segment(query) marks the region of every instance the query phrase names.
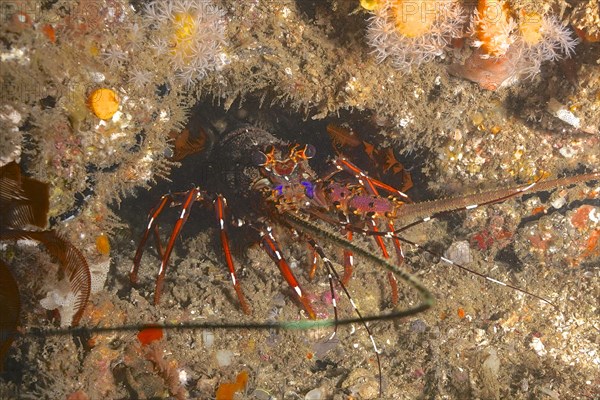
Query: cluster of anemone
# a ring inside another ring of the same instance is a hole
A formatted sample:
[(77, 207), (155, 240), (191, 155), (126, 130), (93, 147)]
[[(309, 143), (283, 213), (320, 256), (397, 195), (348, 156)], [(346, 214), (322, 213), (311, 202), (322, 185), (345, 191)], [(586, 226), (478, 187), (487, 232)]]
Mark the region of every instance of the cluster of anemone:
[(361, 0), (361, 4), (371, 12), (367, 34), (367, 40), (378, 62), (389, 61), (394, 68), (405, 71), (443, 55), (451, 39), (464, 37), (466, 32), (472, 46), (476, 48), (473, 56), (483, 61), (471, 60), (474, 69), (481, 67), (493, 75), (500, 66), (507, 75), (505, 82), (514, 82), (520, 75), (532, 76), (538, 73), (543, 62), (561, 59), (572, 55), (577, 42), (571, 31), (555, 17), (535, 13), (521, 12), (516, 19), (508, 2), (503, 0), (479, 0), (468, 25), (466, 15), (457, 0)]
[(478, 48), (478, 57), (487, 58), (502, 62), (510, 63), (516, 77), (524, 75), (530, 77), (538, 73), (543, 62), (558, 60), (572, 55), (578, 41), (571, 31), (566, 27), (554, 16), (543, 15), (533, 12), (521, 11), (516, 21), (507, 1), (499, 0), (480, 0), (474, 12), (469, 29), (473, 47)]
[(371, 3), (370, 9), (373, 15), (369, 20), (367, 39), (378, 62), (388, 59), (396, 69), (408, 70), (425, 62), (431, 61), (436, 57), (441, 56), (452, 38), (461, 37), (465, 19), (462, 8), (457, 1), (451, 0), (376, 0)]
[(208, 0), (155, 0), (147, 5), (144, 12), (144, 18), (151, 33), (150, 42), (159, 57), (167, 57), (172, 68), (181, 81), (189, 85), (205, 77), (208, 72), (221, 68), (224, 62), (223, 49), (226, 41), (225, 30), (224, 11)]
[(525, 74), (531, 76), (539, 72), (541, 64), (546, 61), (553, 61), (571, 57), (574, 53), (578, 40), (573, 34), (571, 30), (565, 26), (555, 16), (541, 16), (537, 14), (524, 14), (521, 15), (523, 19), (519, 24), (519, 32), (515, 41), (514, 46), (520, 51), (522, 59)]

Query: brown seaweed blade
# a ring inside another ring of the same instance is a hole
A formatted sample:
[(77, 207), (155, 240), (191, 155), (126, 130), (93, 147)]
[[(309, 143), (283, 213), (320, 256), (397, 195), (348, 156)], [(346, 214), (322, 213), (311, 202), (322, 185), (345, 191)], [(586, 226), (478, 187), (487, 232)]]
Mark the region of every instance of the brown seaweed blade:
[(32, 239), (44, 244), (51, 255), (58, 259), (65, 275), (68, 279), (71, 291), (76, 297), (75, 307), (76, 311), (71, 322), (72, 325), (77, 325), (82, 315), (90, 295), (91, 283), (91, 276), (88, 264), (82, 254), (68, 241), (60, 237), (53, 231), (32, 231), (27, 229), (32, 226), (44, 228), (47, 224), (47, 216), (49, 208), (49, 193), (48, 184), (39, 181), (22, 175), (20, 167), (17, 163), (12, 162), (0, 168), (0, 240)]
[(8, 267), (1, 259), (0, 262), (0, 373), (4, 372), (4, 360), (13, 341), (19, 321), (20, 307), (20, 298), (17, 284)]
[(91, 276), (88, 264), (83, 255), (71, 243), (57, 235), (54, 231), (37, 231), (15, 230), (2, 230), (0, 233), (0, 240), (9, 240), (30, 239), (38, 241), (44, 244), (50, 254), (58, 259), (65, 275), (68, 279), (71, 292), (76, 295), (75, 308), (76, 311), (71, 322), (73, 326), (78, 325), (81, 318), (90, 295), (91, 285)]
[(22, 175), (19, 165), (15, 162), (11, 162), (0, 168), (0, 223), (3, 228), (23, 228), (29, 225), (33, 225), (42, 228), (46, 227), (48, 220), (47, 216), (49, 208), (49, 189), (48, 184)]

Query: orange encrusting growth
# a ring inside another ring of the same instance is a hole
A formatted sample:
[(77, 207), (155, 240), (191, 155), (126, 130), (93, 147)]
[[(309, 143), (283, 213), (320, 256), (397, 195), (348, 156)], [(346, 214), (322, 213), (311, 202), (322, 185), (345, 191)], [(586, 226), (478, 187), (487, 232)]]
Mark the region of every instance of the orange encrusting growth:
[(96, 248), (99, 253), (105, 256), (109, 255), (110, 253), (110, 243), (108, 237), (108, 236), (103, 233), (102, 233), (96, 237)]
[(531, 215), (537, 215), (541, 213), (545, 213), (545, 206), (538, 206), (532, 210)]
[(511, 43), (510, 34), (511, 29), (510, 24), (511, 20), (509, 14), (510, 10), (508, 5), (505, 1), (499, 0), (479, 0), (477, 7), (478, 17), (475, 24), (475, 32), (481, 48), (484, 53), (492, 57), (498, 57), (504, 55), (508, 49)]
[(141, 344), (145, 346), (155, 341), (162, 339), (163, 335), (163, 329), (158, 326), (154, 326), (150, 325), (140, 331), (137, 335), (137, 337)]
[(46, 24), (42, 26), (41, 31), (48, 39), (52, 44), (56, 43), (56, 32), (54, 28), (51, 24)]
[(101, 88), (93, 91), (88, 98), (88, 105), (91, 111), (99, 118), (105, 120), (111, 119), (118, 110), (119, 104), (119, 100), (117, 94), (113, 90), (106, 88)]
[(585, 251), (582, 253), (581, 258), (584, 259), (600, 254), (600, 248), (598, 245), (600, 241), (600, 229), (595, 229), (589, 237), (587, 241)]
[(586, 229), (586, 225), (589, 220), (589, 216), (594, 208), (590, 205), (584, 205), (579, 207), (571, 218), (571, 224), (580, 230)]
[[(579, 265), (579, 263), (585, 259), (594, 257), (600, 254), (600, 248), (598, 245), (600, 241), (600, 229), (595, 229), (589, 234), (583, 247), (583, 250), (580, 257), (574, 262), (574, 265)], [(570, 223), (580, 231), (585, 231), (590, 220), (591, 216), (595, 209), (590, 205), (584, 205), (579, 207), (571, 217)]]
[(235, 393), (242, 391), (246, 387), (248, 380), (248, 373), (245, 371), (241, 371), (238, 375), (235, 383), (222, 383), (217, 390), (216, 395), (216, 400), (230, 400), (234, 398)]

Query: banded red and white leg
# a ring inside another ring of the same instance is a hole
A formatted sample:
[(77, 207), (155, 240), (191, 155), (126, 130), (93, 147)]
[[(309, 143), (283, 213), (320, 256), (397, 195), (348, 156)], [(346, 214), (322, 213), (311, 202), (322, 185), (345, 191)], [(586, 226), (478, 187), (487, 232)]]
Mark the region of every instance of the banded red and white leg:
[[(377, 218), (386, 219), (386, 231), (393, 231), (394, 227), (392, 219), (388, 217), (394, 212), (398, 204), (411, 203), (412, 201), (407, 194), (390, 186), (376, 179), (369, 177), (367, 173), (359, 168), (344, 157), (334, 160), (334, 164), (339, 172), (343, 171), (352, 175), (361, 187), (366, 191), (366, 195), (357, 195), (350, 202), (349, 206), (366, 215), (371, 231), (378, 231)], [(398, 290), (397, 281), (394, 275), (388, 271), (387, 276), (392, 292), (392, 304), (398, 304)], [(392, 238), (392, 242), (396, 253), (396, 262), (399, 267), (403, 263), (404, 257), (400, 241), (396, 238)], [(389, 258), (389, 254), (383, 240), (383, 236), (375, 236), (375, 240), (382, 252), (384, 258)], [(391, 199), (386, 199), (382, 198), (379, 189), (387, 192)], [(368, 195), (373, 196), (371, 200)]]
[[(206, 194), (196, 187), (187, 192), (180, 192), (162, 196), (158, 205), (152, 209), (149, 215), (149, 222), (135, 254), (132, 269), (130, 273), (130, 279), (133, 284), (137, 283), (138, 272), (145, 245), (151, 232), (155, 235), (157, 248), (161, 261), (160, 269), (157, 276), (154, 297), (154, 305), (159, 303), (170, 258), (174, 245), (190, 215), (192, 207), (196, 202), (202, 202), (206, 207), (210, 205)], [(234, 288), (243, 311), (249, 315), (250, 308), (237, 278), (230, 249), (229, 240), (226, 229), (225, 218), (225, 209), (226, 205), (224, 197), (219, 194), (212, 204), (220, 230), (221, 243)], [(181, 206), (181, 211), (168, 240), (166, 247), (163, 252), (158, 229), (158, 219), (166, 207)]]
[(261, 238), (260, 240), (261, 246), (276, 264), (285, 280), (293, 291), (296, 297), (307, 313), (310, 319), (316, 319), (316, 314), (306, 293), (301, 287), (298, 281), (294, 275), (288, 263), (284, 257), (278, 244), (272, 233), (272, 229), (270, 226), (266, 226), (265, 230), (261, 231)]

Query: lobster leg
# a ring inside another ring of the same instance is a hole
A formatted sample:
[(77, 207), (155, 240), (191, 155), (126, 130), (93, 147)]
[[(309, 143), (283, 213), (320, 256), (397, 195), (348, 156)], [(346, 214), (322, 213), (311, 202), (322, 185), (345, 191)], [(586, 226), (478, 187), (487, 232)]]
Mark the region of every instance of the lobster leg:
[(261, 235), (261, 246), (277, 265), (282, 275), (288, 284), (294, 291), (298, 299), (308, 314), (310, 319), (316, 319), (316, 314), (312, 307), (310, 301), (306, 296), (299, 283), (293, 274), (289, 265), (283, 257), (278, 244), (273, 236), (271, 227), (266, 227), (266, 233), (262, 232)]
[[(152, 210), (149, 215), (149, 220), (147, 228), (139, 244), (135, 255), (132, 269), (130, 273), (130, 281), (135, 284), (137, 282), (138, 272), (145, 245), (151, 233), (154, 233), (156, 241), (157, 250), (161, 259), (161, 266), (156, 281), (156, 286), (154, 298), (154, 303), (158, 305), (161, 295), (169, 259), (176, 241), (184, 225), (189, 217), (191, 208), (195, 202), (203, 200), (205, 198), (197, 187), (188, 192), (171, 194), (162, 196), (160, 202)], [(250, 314), (250, 307), (244, 295), (236, 275), (229, 244), (229, 239), (225, 227), (224, 218), (226, 203), (224, 197), (219, 195), (214, 202), (215, 212), (220, 229), (220, 238), (232, 281), (242, 309), (246, 314)], [(158, 218), (165, 208), (177, 205), (181, 205), (181, 212), (179, 218), (176, 222), (166, 247), (164, 251), (161, 243), (158, 230)], [(176, 201), (177, 197), (181, 197), (182, 201)]]
[(311, 257), (310, 265), (311, 265), (309, 272), (309, 277), (311, 280), (314, 279), (315, 273), (316, 275), (317, 263), (317, 254), (315, 250), (309, 245), (311, 244), (307, 244)]
[[(145, 245), (151, 233), (155, 235), (157, 250), (161, 259), (161, 266), (156, 281), (156, 286), (154, 299), (154, 303), (158, 305), (162, 291), (163, 281), (166, 273), (166, 269), (175, 241), (188, 218), (190, 209), (195, 202), (203, 199), (198, 187), (186, 192), (182, 192), (164, 195), (161, 198), (159, 203), (151, 210), (147, 227), (136, 251), (130, 273), (130, 280), (133, 284), (137, 283), (139, 268)], [(166, 248), (163, 252), (158, 229), (158, 218), (166, 208), (178, 205), (182, 206), (180, 216), (175, 225)], [(182, 197), (182, 202), (177, 200)]]
[[(387, 271), (387, 275), (390, 286), (392, 290), (392, 304), (397, 305), (399, 300), (398, 284), (395, 275), (391, 271)], [(402, 249), (400, 240), (396, 237), (393, 237), (392, 240), (396, 253), (396, 263), (399, 267), (403, 264), (404, 260), (404, 254)], [(394, 231), (394, 225), (392, 220), (388, 220), (387, 226), (389, 231)]]
[(179, 235), (184, 225), (187, 221), (189, 217), (191, 208), (196, 201), (200, 201), (202, 198), (199, 188), (194, 188), (188, 192), (182, 205), (180, 216), (176, 222), (166, 247), (161, 261), (161, 265), (156, 280), (156, 285), (154, 297), (154, 303), (155, 305), (159, 303), (161, 295), (169, 259), (173, 249), (175, 242)]
[[(360, 185), (370, 194), (374, 196), (380, 196), (379, 189), (384, 190), (393, 195), (399, 196), (406, 202), (411, 202), (410, 198), (404, 193), (378, 180), (371, 178), (363, 171), (345, 158), (335, 160), (335, 164), (339, 171), (344, 171), (353, 175)], [(398, 291), (397, 280), (389, 270), (387, 275), (392, 291), (392, 304), (398, 304)], [(401, 265), (404, 259), (400, 241), (395, 236), (392, 240), (397, 256), (397, 265)], [(375, 236), (375, 240), (380, 248), (384, 258), (389, 258), (389, 254), (386, 247), (382, 236)], [(373, 218), (370, 219), (371, 231), (378, 232), (377, 224)], [(387, 227), (389, 232), (394, 230), (392, 221), (388, 221)]]
[(219, 226), (221, 243), (232, 282), (242, 309), (245, 314), (249, 314), (251, 313), (249, 305), (243, 293), (240, 283), (237, 278), (229, 244), (229, 240), (225, 225), (224, 218), (226, 204), (226, 200), (222, 195), (218, 195), (214, 202), (215, 212)]
[(159, 230), (158, 224), (155, 224), (154, 227), (153, 231), (155, 240), (156, 249), (160, 259), (162, 259), (164, 254), (164, 250), (160, 239)]
[(160, 244), (160, 240), (158, 236), (158, 230), (157, 219), (164, 209), (166, 207), (172, 204), (174, 200), (172, 194), (162, 196), (159, 203), (153, 208), (149, 214), (149, 222), (135, 254), (132, 268), (130, 272), (130, 280), (132, 284), (136, 284), (137, 282), (139, 268), (142, 255), (148, 238), (151, 232), (154, 232), (156, 238), (160, 257), (162, 258), (162, 247)]
[[(341, 169), (349, 173), (353, 174), (360, 184), (366, 189), (369, 194), (376, 196), (381, 196), (377, 188), (384, 190), (393, 195), (398, 195), (403, 198), (405, 202), (410, 203), (412, 202), (406, 194), (384, 183), (370, 177), (364, 172), (351, 162), (344, 158), (336, 160), (336, 166)], [(394, 248), (395, 246), (398, 262), (398, 266), (402, 264), (404, 258), (400, 242), (397, 238), (393, 238)], [(385, 258), (387, 258), (386, 251), (383, 247), (383, 243), (378, 241), (378, 245), (382, 249)], [(392, 221), (388, 221), (388, 231), (393, 231), (394, 229)], [(372, 224), (373, 230), (377, 231), (374, 221)]]
[[(397, 281), (395, 277), (392, 272), (388, 271), (387, 276), (392, 292), (392, 304), (397, 305), (399, 298)], [(394, 237), (392, 239), (396, 250), (397, 258), (396, 262), (399, 267), (403, 262), (402, 250), (398, 239)], [(380, 248), (382, 252), (383, 258), (389, 258), (389, 254), (386, 247), (382, 236), (375, 236), (375, 240)], [(377, 224), (373, 218), (370, 218), (371, 230), (374, 232), (379, 232)], [(393, 226), (391, 222), (388, 222), (388, 230), (393, 229)], [(377, 191), (375, 188), (375, 192), (377, 196)]]
[[(346, 285), (350, 280), (352, 275), (354, 264), (354, 256), (351, 250), (344, 249), (343, 253), (344, 265), (344, 274), (341, 281)], [(352, 241), (353, 237), (353, 232), (347, 230), (346, 234), (349, 241)]]
[(384, 190), (393, 195), (402, 198), (404, 202), (412, 203), (412, 201), (407, 194), (396, 189), (391, 186), (369, 176), (363, 171), (345, 158), (340, 158), (335, 160), (335, 165), (338, 170), (347, 172), (355, 176), (359, 183), (365, 187), (365, 188), (370, 194), (377, 195), (377, 188)]

